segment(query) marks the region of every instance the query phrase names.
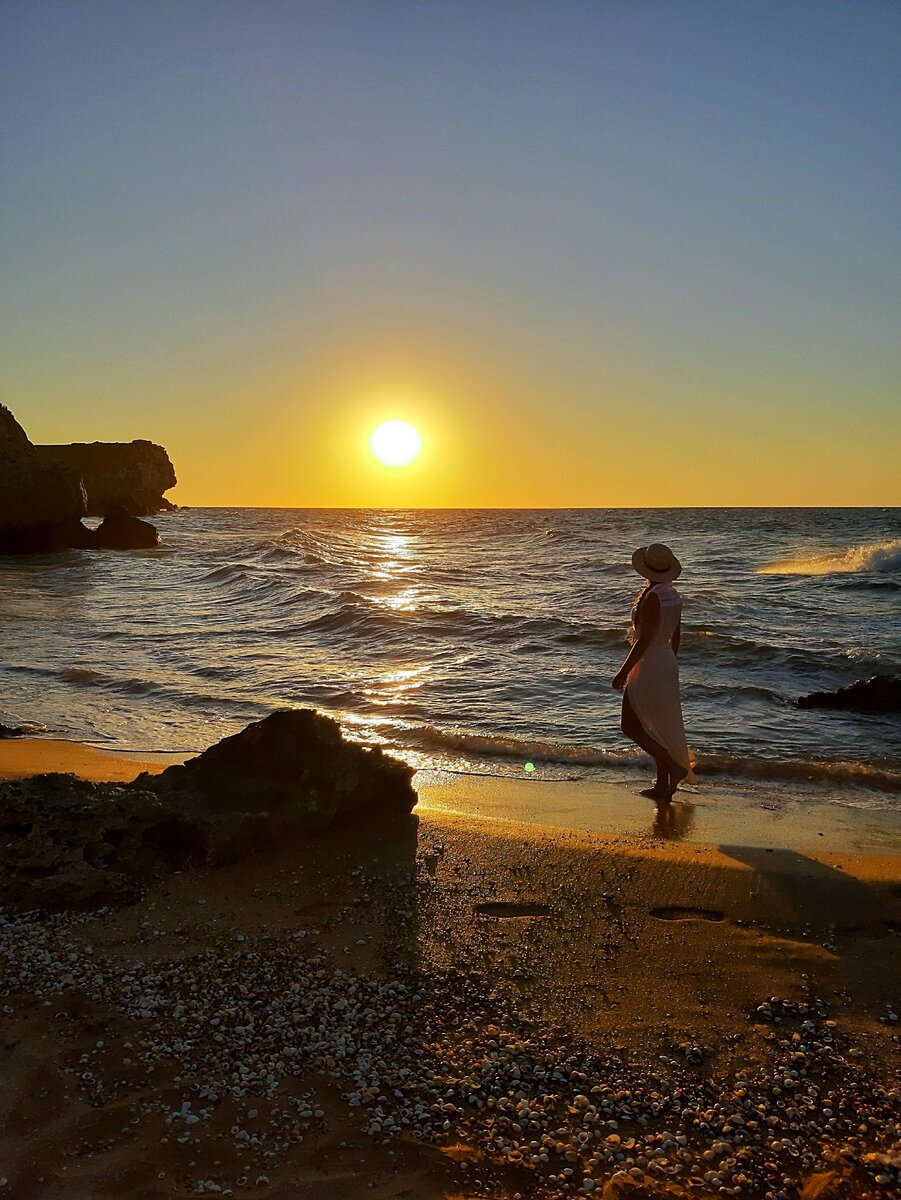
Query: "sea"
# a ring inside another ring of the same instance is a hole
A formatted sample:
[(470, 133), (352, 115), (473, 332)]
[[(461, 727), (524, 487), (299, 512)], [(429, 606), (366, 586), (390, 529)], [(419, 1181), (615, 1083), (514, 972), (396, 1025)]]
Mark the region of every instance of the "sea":
[(485, 775), (646, 780), (649, 763), (619, 732), (620, 696), (610, 684), (626, 653), (630, 607), (642, 583), (629, 564), (633, 548), (657, 541), (670, 544), (684, 566), (678, 585), (684, 602), (680, 673), (687, 738), (698, 760), (699, 788), (716, 775), (773, 787), (812, 783), (827, 802), (876, 809), (901, 808), (901, 721), (900, 717), (797, 708), (798, 697), (901, 668), (901, 509), (184, 509), (155, 518), (163, 542), (155, 551), (79, 552), (0, 560), (0, 721), (48, 736), (135, 750), (199, 750), (279, 707), (313, 707), (337, 719), (348, 737), (389, 751), (418, 767)]

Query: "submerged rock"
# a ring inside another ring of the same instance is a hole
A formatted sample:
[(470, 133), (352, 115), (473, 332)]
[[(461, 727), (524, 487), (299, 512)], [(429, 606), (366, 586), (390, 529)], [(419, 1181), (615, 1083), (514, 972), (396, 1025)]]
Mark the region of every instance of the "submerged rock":
[(863, 712), (884, 713), (901, 711), (901, 676), (878, 675), (866, 680), (858, 682), (831, 692), (816, 692), (800, 698), (797, 703), (800, 708), (824, 708)]
[(104, 549), (129, 549), (150, 548), (159, 545), (159, 535), (154, 525), (131, 515), (122, 505), (115, 505), (110, 510), (94, 534), (96, 547)]
[(416, 770), (378, 750), (345, 741), (338, 723), (312, 709), (279, 710), (218, 743), (185, 764), (171, 767), (157, 776), (141, 775), (132, 786), (152, 789), (160, 794), (197, 793), (207, 797), (213, 813), (233, 812), (266, 813), (288, 822), (292, 827), (309, 831), (325, 828), (335, 820), (354, 813), (386, 811), (409, 813), (418, 799), (410, 781)]
[(51, 774), (0, 783), (0, 905), (28, 909), (84, 908), (133, 902), (154, 878), (194, 865), (218, 867), (346, 819), (370, 819), (382, 831), (413, 808), (417, 798), (410, 782), (414, 769), (377, 751), (344, 741), (337, 723), (311, 710), (280, 711), (215, 745), (194, 760), (154, 776), (144, 773), (130, 785), (94, 784), (70, 775)]

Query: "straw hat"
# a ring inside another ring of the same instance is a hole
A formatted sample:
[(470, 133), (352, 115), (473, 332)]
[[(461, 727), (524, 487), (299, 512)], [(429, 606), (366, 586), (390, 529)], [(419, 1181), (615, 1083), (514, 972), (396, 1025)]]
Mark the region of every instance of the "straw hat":
[(682, 567), (670, 548), (662, 544), (653, 544), (637, 549), (632, 556), (632, 565), (641, 576), (655, 582), (670, 582), (676, 579), (681, 573)]

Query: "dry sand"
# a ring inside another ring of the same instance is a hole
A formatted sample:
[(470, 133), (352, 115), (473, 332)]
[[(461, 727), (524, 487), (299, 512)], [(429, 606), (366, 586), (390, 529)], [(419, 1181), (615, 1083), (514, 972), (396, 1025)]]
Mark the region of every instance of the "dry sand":
[[(357, 975), (370, 987), (416, 979), (405, 999), (381, 994), (386, 1029), (413, 1040), (421, 1030), (391, 1024), (391, 1012), (428, 1011), (429, 1034), (469, 1081), (477, 1063), (518, 1075), (516, 1041), (534, 1034), (531, 1063), (545, 1034), (587, 1070), (577, 1091), (614, 1076), (662, 1080), (661, 1093), (708, 1084), (737, 1104), (735, 1076), (769, 1072), (795, 1033), (820, 1088), (846, 1088), (843, 1071), (896, 1086), (900, 976), (901, 882), (898, 856), (831, 849), (665, 840), (653, 827), (617, 836), (477, 817), (448, 810), (463, 801), (459, 784), (425, 777), (419, 816), (386, 829), (337, 831), (225, 869), (171, 876), (131, 908), (59, 922), (30, 922), (7, 933), (11, 954), (0, 965), (15, 980), (0, 1012), (4, 1064), (0, 1087), (0, 1198), (64, 1200), (216, 1194), (281, 1198), (431, 1197), (583, 1195), (584, 1156), (571, 1183), (561, 1175), (567, 1159), (526, 1171), (499, 1141), (479, 1141), (482, 1126), (501, 1109), (450, 1110), (437, 1145), (403, 1127), (400, 1137), (371, 1131), (372, 1113), (402, 1105), (385, 1082), (392, 1063), (380, 1067), (387, 1096), (356, 1107), (343, 1098), (355, 1089), (334, 1057), (311, 1056), (308, 1071), (266, 1084), (267, 1026), (291, 983), (321, 971), (326, 991)], [(897, 1108), (887, 1117), (861, 1112), (862, 1132), (825, 1131), (836, 1161), (771, 1148), (785, 1197), (828, 1167), (838, 1197), (889, 1196), (894, 1167), (864, 1163), (865, 1154), (882, 1150)], [(595, 1167), (597, 1195), (614, 1172), (630, 1166), (675, 1195), (717, 1195), (744, 1170), (711, 1146), (755, 1141), (751, 1134), (693, 1127), (683, 1152), (675, 1145), (661, 1161), (675, 1165), (679, 1153), (713, 1154), (698, 1169), (716, 1177), (685, 1191), (690, 1169), (655, 1172), (639, 1154), (656, 1118), (648, 1126), (625, 1119), (603, 1130), (606, 1152), (637, 1135), (641, 1145)], [(124, 779), (151, 768), (147, 756), (132, 757), (56, 741), (0, 744), (0, 776), (70, 769), (95, 779)], [(812, 1033), (794, 1019), (775, 1024), (757, 1007), (770, 996), (822, 1009)], [(230, 1019), (229, 994), (245, 986), (256, 1025), (216, 1036)], [(244, 1097), (228, 1092), (236, 1053), (252, 1072)], [(841, 1054), (820, 1074), (819, 1049), (834, 1033)], [(577, 1079), (572, 1062), (548, 1090), (562, 1092)], [(739, 1182), (736, 1195), (764, 1198), (765, 1192)], [(490, 807), (489, 784), (470, 804)], [(214, 1101), (195, 1090), (212, 1079)], [(178, 1116), (187, 1097), (196, 1122)]]
[(12, 738), (0, 741), (0, 779), (24, 778), (43, 773), (71, 773), (96, 782), (127, 782), (143, 771), (158, 773), (170, 765), (183, 762), (189, 755), (177, 753), (116, 751), (62, 739)]

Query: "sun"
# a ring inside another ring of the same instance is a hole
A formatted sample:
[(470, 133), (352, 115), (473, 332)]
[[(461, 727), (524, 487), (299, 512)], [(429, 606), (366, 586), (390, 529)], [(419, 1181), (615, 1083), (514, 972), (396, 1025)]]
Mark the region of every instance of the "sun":
[(381, 424), (372, 432), (369, 442), (370, 449), (376, 459), (384, 465), (392, 467), (406, 466), (418, 456), (422, 447), (422, 436), (412, 425), (402, 420), (391, 420)]

